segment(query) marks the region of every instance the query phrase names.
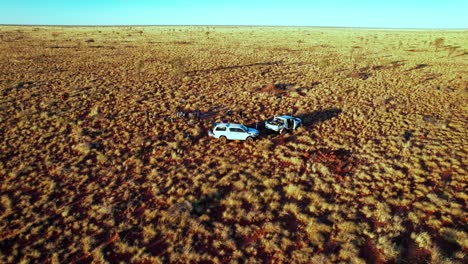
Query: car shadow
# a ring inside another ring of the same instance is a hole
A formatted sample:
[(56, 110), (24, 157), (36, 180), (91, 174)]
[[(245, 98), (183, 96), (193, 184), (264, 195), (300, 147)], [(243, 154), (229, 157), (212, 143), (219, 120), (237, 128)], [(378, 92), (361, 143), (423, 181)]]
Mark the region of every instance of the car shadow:
[(298, 115), (297, 117), (301, 118), (303, 122), (303, 126), (309, 127), (325, 121), (329, 120), (338, 116), (342, 111), (340, 108), (326, 108), (328, 109), (321, 110), (317, 110), (309, 113)]
[(237, 65), (228, 65), (216, 67), (208, 69), (197, 70), (191, 71), (187, 71), (186, 74), (201, 73), (210, 73), (222, 70), (229, 70), (243, 68), (254, 67), (263, 66), (280, 65), (284, 63), (282, 60), (276, 60), (278, 61), (273, 61), (259, 62), (247, 64)]

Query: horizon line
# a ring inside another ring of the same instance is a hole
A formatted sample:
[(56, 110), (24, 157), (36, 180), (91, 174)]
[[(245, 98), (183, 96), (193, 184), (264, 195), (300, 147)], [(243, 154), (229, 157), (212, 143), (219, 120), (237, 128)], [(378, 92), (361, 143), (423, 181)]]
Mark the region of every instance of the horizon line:
[(37, 27), (276, 27), (289, 28), (287, 27), (296, 28), (319, 28), (342, 29), (379, 29), (402, 30), (468, 30), (468, 28), (435, 28), (413, 27), (386, 27), (358, 26), (320, 26), (298, 25), (246, 25), (224, 24), (159, 24), (110, 24), (102, 25), (98, 24), (94, 25), (90, 24), (0, 24), (0, 26), (4, 26)]

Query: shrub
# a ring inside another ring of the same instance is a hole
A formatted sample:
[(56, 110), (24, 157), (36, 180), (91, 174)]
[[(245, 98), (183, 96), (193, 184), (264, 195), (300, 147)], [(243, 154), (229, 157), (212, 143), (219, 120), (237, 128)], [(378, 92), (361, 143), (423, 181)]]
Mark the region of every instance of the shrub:
[(435, 46), (436, 50), (436, 51), (444, 45), (445, 39), (443, 38), (438, 38), (434, 40), (433, 45)]

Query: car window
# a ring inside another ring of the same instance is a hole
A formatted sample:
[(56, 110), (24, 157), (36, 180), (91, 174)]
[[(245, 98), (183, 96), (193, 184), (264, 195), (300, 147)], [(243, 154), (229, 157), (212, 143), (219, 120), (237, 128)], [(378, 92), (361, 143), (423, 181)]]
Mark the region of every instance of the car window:
[(226, 127), (216, 127), (215, 131), (226, 131)]
[(243, 129), (239, 128), (230, 128), (230, 132), (234, 132), (241, 133), (245, 132)]

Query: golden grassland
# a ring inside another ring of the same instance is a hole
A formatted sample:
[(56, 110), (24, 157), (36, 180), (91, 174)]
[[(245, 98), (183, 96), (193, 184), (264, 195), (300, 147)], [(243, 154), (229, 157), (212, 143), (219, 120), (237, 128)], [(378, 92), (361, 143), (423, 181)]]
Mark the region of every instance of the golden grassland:
[[(364, 29), (233, 27), (26, 27), (4, 26), (0, 31), (0, 263), (44, 262), (49, 263), (133, 262), (138, 263), (180, 262), (233, 263), (333, 263), (466, 263), (468, 250), (467, 169), (467, 107), (468, 31), (408, 31)], [(304, 126), (293, 132), (282, 135), (268, 134), (260, 124), (262, 136), (254, 142), (219, 142), (206, 136), (213, 122), (225, 119), (254, 126), (275, 115), (292, 113), (303, 118)], [(187, 111), (201, 110), (201, 120), (174, 118), (179, 106)]]

